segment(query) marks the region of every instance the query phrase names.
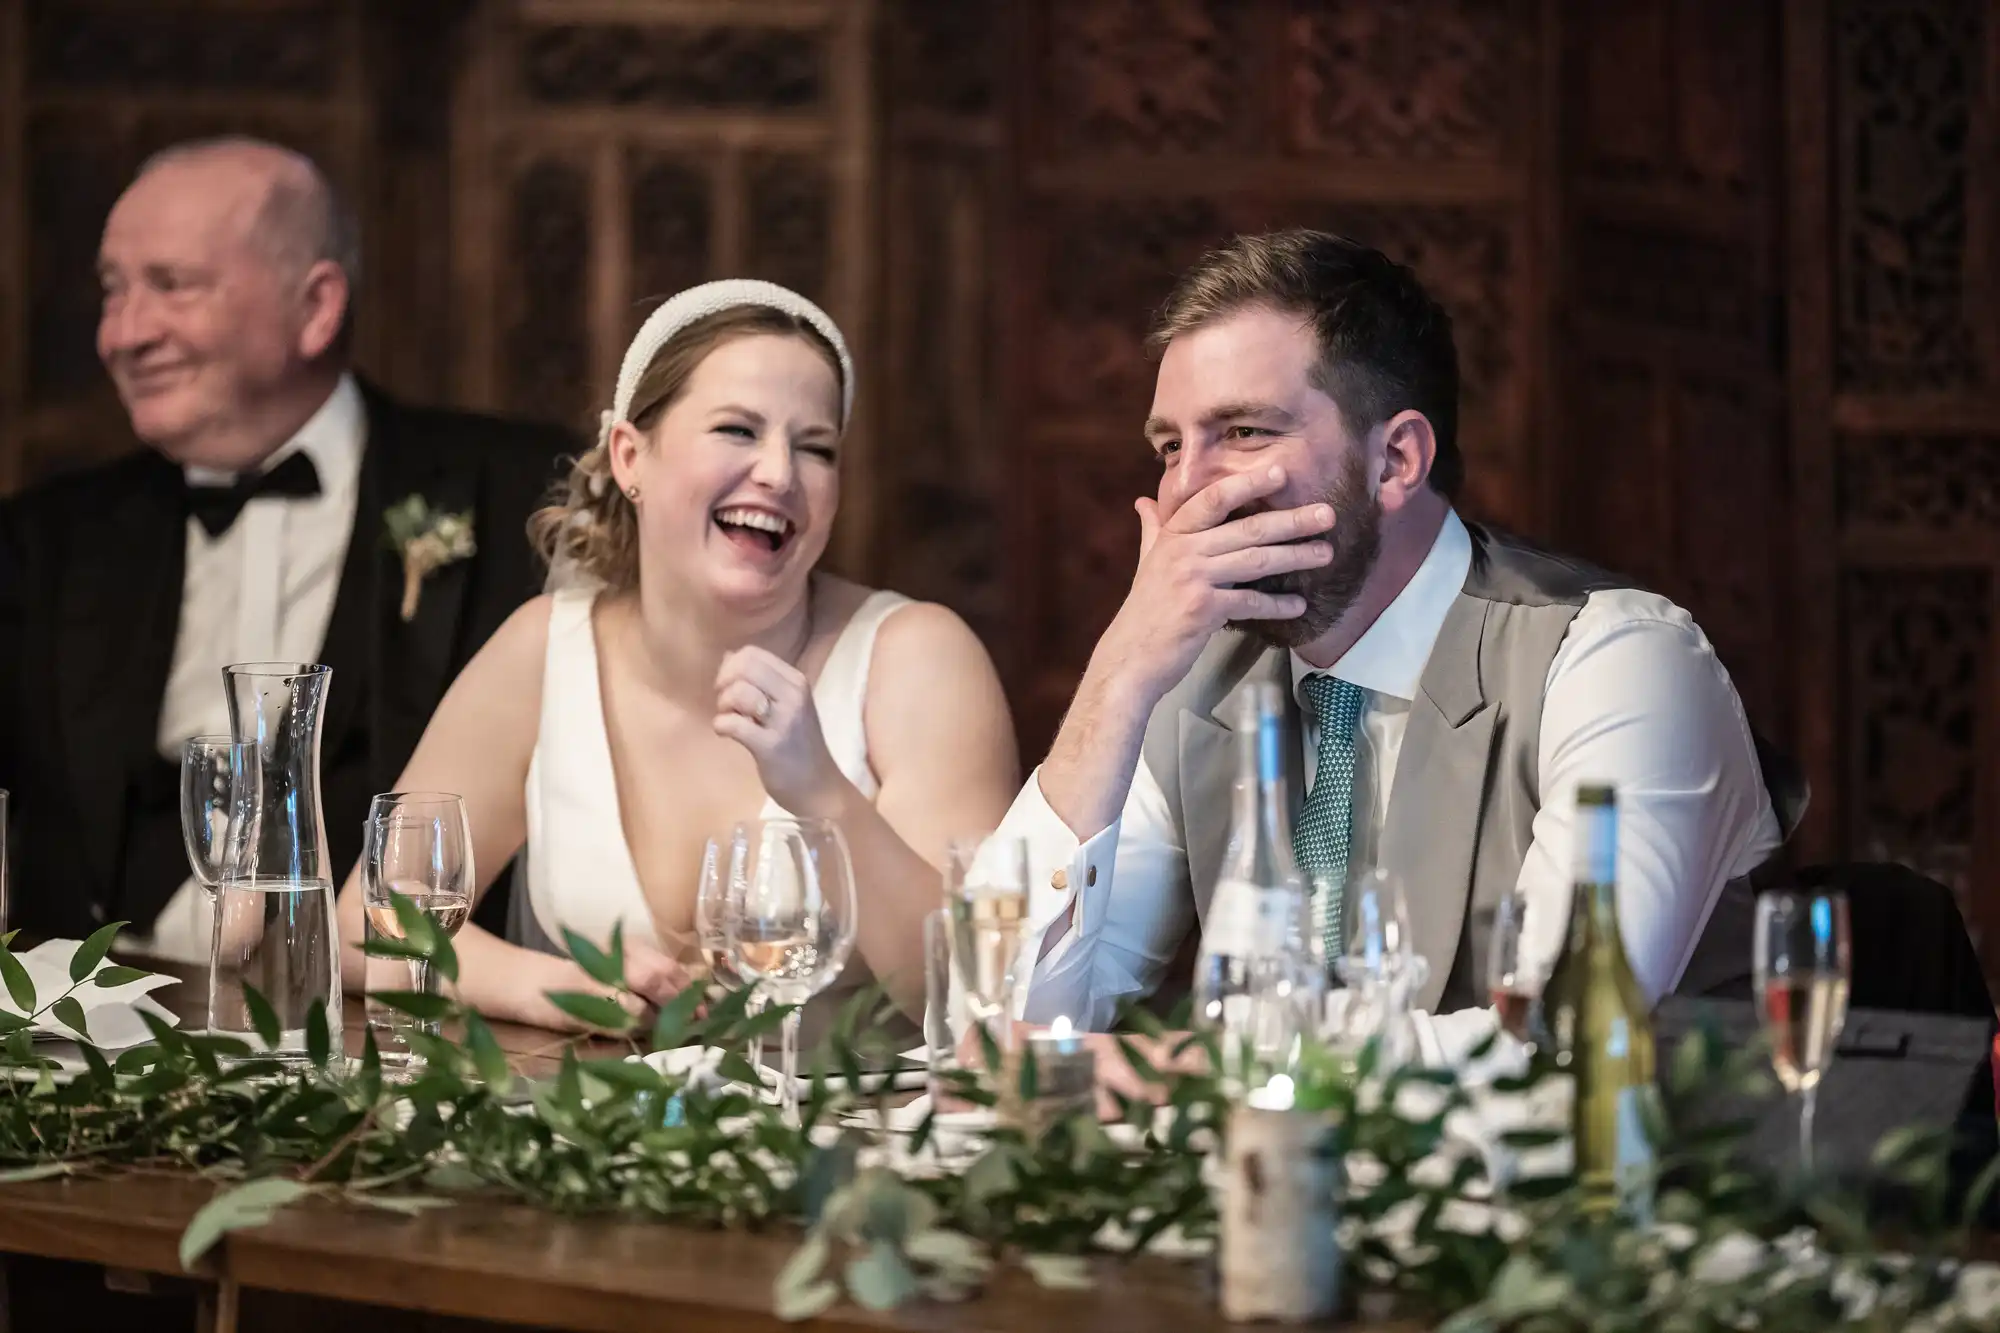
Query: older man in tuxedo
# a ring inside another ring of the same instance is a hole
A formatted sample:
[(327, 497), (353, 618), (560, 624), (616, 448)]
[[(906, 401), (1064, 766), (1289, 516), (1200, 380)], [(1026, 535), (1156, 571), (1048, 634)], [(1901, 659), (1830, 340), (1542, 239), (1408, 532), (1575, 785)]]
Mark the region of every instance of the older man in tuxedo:
[[(356, 859), (368, 800), (393, 782), (446, 686), (470, 655), (540, 582), (523, 531), (569, 441), (549, 428), (401, 405), (355, 376), (347, 358), (359, 242), (349, 214), (312, 161), (267, 142), (227, 138), (174, 147), (148, 162), (112, 210), (101, 238), (99, 352), (145, 450), (106, 466), (60, 479), (0, 503), (0, 785), (13, 790), (16, 863), (14, 924), (45, 934), (79, 936), (106, 919), (125, 919), (163, 955), (206, 958), (206, 913), (181, 849), (176, 801), (178, 756), (188, 736), (229, 730), (220, 667), (238, 660), (321, 661), (334, 669), (323, 733), (323, 798), (332, 854), (342, 868)], [(428, 573), (407, 598), (404, 562), (385, 532), (385, 511), (416, 496), (431, 513), (470, 515), (475, 552)]]
[(1162, 467), (1158, 497), (1138, 500), (1143, 550), (1128, 598), (1099, 642), (1057, 739), (1000, 830), (1029, 842), (1039, 916), (1048, 921), (1025, 1015), (1101, 1029), (1122, 1001), (1183, 989), (1229, 834), (1232, 743), (1242, 698), (1257, 681), (1277, 682), (1304, 743), (1291, 757), (1295, 854), (1316, 891), (1330, 951), (1341, 950), (1339, 895), (1353, 866), (1380, 863), (1400, 874), (1410, 894), (1411, 934), (1431, 968), (1423, 1009), (1469, 1011), (1484, 1004), (1481, 923), (1503, 893), (1526, 895), (1529, 958), (1551, 963), (1567, 925), (1574, 787), (1586, 781), (1617, 785), (1621, 817), (1620, 916), (1641, 986), (1655, 998), (1679, 984), (1725, 887), (1763, 864), (1795, 822), (1804, 796), (1790, 772), (1758, 747), (1727, 673), (1687, 611), (1624, 580), (1462, 519), (1451, 504), (1464, 471), (1456, 436), (1458, 371), (1449, 319), (1408, 269), (1340, 236), (1301, 231), (1239, 239), (1198, 263), (1170, 297), (1155, 335), (1162, 357), (1146, 436)]

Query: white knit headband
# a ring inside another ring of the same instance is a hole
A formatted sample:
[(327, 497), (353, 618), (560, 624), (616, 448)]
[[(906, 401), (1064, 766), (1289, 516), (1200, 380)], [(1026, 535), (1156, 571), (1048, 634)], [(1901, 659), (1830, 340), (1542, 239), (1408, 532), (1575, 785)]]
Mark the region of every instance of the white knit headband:
[(837, 353), (841, 375), (841, 424), (844, 429), (851, 412), (854, 387), (853, 367), (846, 343), (832, 319), (815, 304), (787, 288), (761, 280), (727, 279), (706, 283), (679, 293), (656, 309), (637, 332), (622, 361), (612, 408), (601, 415), (599, 444), (607, 445), (614, 425), (628, 418), (638, 382), (661, 348), (689, 324), (725, 310), (741, 307), (768, 307), (805, 321), (824, 337)]

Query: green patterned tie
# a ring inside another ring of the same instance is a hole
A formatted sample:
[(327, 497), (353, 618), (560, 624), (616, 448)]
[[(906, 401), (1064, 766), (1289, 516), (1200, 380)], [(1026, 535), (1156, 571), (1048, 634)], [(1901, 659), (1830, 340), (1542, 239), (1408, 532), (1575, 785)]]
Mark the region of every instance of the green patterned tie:
[(1302, 682), (1305, 699), (1317, 724), (1317, 755), (1313, 782), (1303, 804), (1294, 837), (1294, 856), (1307, 882), (1316, 887), (1315, 906), (1329, 970), (1342, 952), (1342, 908), (1351, 842), (1357, 727), (1368, 694), (1362, 687), (1326, 674), (1312, 674)]

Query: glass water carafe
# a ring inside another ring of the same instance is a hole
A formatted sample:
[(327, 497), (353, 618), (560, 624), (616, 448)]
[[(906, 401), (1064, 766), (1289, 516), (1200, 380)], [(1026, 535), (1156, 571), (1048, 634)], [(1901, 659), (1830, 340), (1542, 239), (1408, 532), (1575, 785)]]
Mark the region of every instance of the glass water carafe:
[[(210, 1031), (244, 1040), (252, 1049), (288, 1060), (308, 1059), (308, 1014), (315, 1001), (325, 1003), (332, 1053), (340, 1055), (342, 1001), (335, 908), (337, 888), (325, 835), (320, 794), (320, 731), (331, 671), (327, 666), (299, 663), (251, 663), (223, 668), (233, 738), (248, 745), (258, 775), (249, 815), (232, 830), (215, 904), (209, 1006)], [(253, 988), (269, 1005), (279, 1033), (274, 1045), (263, 1040), (246, 988)]]

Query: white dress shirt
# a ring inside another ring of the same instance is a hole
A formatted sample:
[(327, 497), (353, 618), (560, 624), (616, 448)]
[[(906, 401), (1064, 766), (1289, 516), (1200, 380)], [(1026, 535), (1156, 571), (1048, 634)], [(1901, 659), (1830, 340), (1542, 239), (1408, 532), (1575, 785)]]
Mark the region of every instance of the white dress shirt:
[[(187, 520), (182, 601), (173, 656), (159, 714), (156, 738), (159, 754), (176, 765), (188, 737), (231, 731), (221, 668), (236, 662), (279, 661), (314, 662), (321, 655), (352, 530), (367, 427), (365, 405), (353, 376), (344, 375), (319, 410), (261, 466), (267, 471), (300, 451), (313, 461), (321, 493), (309, 497), (266, 495), (251, 499), (228, 530), (213, 538), (197, 518)], [(206, 960), (210, 952), (208, 897), (193, 879), (186, 880), (153, 926), (150, 941), (138, 937), (129, 942), (160, 956), (195, 962)], [(186, 479), (196, 485), (228, 485), (233, 475), (189, 466)]]
[[(1540, 803), (1518, 885), (1527, 901), (1523, 956), (1546, 971), (1560, 951), (1570, 910), (1573, 791), (1581, 781), (1616, 785), (1620, 805), (1619, 904), (1621, 930), (1637, 979), (1654, 1000), (1676, 984), (1724, 883), (1758, 866), (1782, 840), (1739, 698), (1708, 641), (1686, 611), (1656, 594), (1624, 589), (1593, 593), (1576, 615), (1548, 670), (1538, 746)], [(1180, 944), (1194, 912), (1185, 849), (1161, 786), (1142, 760), (1119, 819), (1083, 843), (1046, 803), (1036, 770), (997, 832), (1026, 840), (1031, 864), (1031, 914), (1055, 942), (1037, 964), (1023, 998), (1025, 1017), (1044, 1023), (1061, 1014), (1085, 1030), (1108, 1027), (1122, 998), (1151, 993)], [(1366, 864), (1383, 826), (1404, 731), (1433, 643), (1471, 567), (1471, 538), (1456, 514), (1449, 514), (1417, 574), (1329, 673), (1367, 689), (1355, 788), (1355, 864)], [(1315, 768), (1317, 734), (1308, 711), (1302, 709), (1307, 779)], [(1318, 669), (1292, 655), (1294, 687)], [(1053, 887), (1057, 870), (1065, 871), (1068, 890)]]

